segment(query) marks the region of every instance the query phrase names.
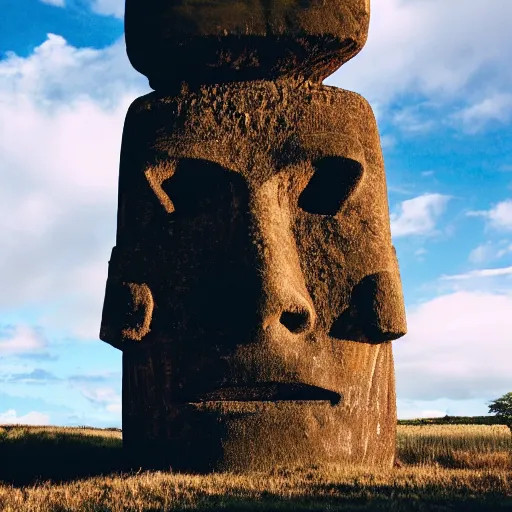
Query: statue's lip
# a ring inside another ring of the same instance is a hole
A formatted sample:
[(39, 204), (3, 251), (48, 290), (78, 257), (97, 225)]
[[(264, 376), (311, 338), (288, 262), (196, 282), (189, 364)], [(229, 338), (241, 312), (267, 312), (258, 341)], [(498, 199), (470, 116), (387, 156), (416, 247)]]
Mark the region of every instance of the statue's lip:
[(227, 401), (329, 401), (333, 406), (339, 404), (342, 399), (342, 394), (316, 386), (306, 384), (296, 383), (269, 382), (250, 385), (227, 386), (208, 391), (194, 393), (193, 395), (186, 397), (185, 402)]

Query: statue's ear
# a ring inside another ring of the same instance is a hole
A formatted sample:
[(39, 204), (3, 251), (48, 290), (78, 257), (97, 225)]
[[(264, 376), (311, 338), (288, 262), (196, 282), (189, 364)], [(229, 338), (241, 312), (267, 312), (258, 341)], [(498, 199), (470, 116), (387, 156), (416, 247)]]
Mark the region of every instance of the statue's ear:
[(353, 288), (349, 305), (333, 324), (329, 335), (339, 339), (358, 341), (369, 343), (380, 343), (394, 340), (404, 336), (407, 332), (405, 309), (401, 282), (395, 248), (393, 247), (392, 265), (389, 269), (371, 274), (366, 276)]
[(153, 314), (154, 304), (151, 291), (147, 284), (127, 283), (123, 283), (124, 287), (129, 289), (131, 297), (130, 304), (130, 308), (125, 325), (121, 332), (123, 339), (129, 339), (135, 341), (141, 341), (150, 331), (150, 327)]
[(366, 337), (376, 343), (395, 340), (405, 335), (407, 331), (404, 303), (400, 276), (397, 270), (386, 270), (365, 277), (354, 289), (352, 296), (354, 306)]

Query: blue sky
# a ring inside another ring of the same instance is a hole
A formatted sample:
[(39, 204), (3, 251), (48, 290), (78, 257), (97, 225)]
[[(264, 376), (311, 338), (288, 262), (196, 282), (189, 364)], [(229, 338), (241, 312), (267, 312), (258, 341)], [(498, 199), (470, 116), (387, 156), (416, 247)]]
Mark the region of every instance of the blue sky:
[[(492, 10), (486, 0), (437, 0), (374, 0), (369, 40), (362, 52), (325, 81), (329, 84), (358, 92), (366, 97), (374, 109), (380, 129), (387, 174), (392, 233), (400, 263), (408, 320), (408, 335), (394, 342), (399, 418), (442, 415), (487, 415), (487, 403), (512, 389), (512, 99), (512, 70), (510, 62), (512, 5), (511, 0), (494, 0)], [(1, 250), (0, 255), (0, 422), (67, 425), (121, 426), (121, 353), (97, 339), (110, 250), (115, 242), (118, 162), (124, 116), (132, 99), (150, 91), (146, 79), (131, 68), (125, 54), (122, 17), (125, 0), (3, 0), (0, 27), (0, 167), (3, 179), (0, 191)]]

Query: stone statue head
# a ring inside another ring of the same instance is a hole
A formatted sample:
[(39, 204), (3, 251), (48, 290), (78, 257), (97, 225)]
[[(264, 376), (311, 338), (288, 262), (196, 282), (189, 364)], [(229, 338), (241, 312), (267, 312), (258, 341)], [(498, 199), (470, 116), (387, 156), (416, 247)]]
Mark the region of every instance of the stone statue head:
[(134, 101), (127, 115), (120, 166), (118, 232), (110, 266), (100, 338), (123, 350), (123, 429), (126, 443), (137, 444), (168, 443), (172, 465), (193, 468), (261, 468), (277, 463), (350, 461), (390, 463), (394, 457), (396, 410), (391, 341), (406, 334), (406, 323), (398, 266), (391, 240), (384, 167), (375, 119), (366, 100), (354, 93), (305, 81), (283, 80), (207, 85), (190, 91), (186, 86), (173, 96), (152, 93)]

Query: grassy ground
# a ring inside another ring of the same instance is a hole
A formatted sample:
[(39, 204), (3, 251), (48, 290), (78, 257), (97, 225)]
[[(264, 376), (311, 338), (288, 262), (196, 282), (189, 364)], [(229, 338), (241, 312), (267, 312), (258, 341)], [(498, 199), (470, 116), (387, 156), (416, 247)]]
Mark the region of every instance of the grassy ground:
[(6, 512), (125, 511), (194, 510), (338, 510), (369, 511), (373, 510), (406, 511), (512, 511), (512, 435), (505, 425), (399, 425), (397, 438), (398, 456), (403, 465), (388, 471), (373, 472), (364, 468), (342, 468), (334, 466), (276, 469), (272, 472), (243, 475), (220, 473), (204, 476), (157, 472), (123, 473), (118, 471), (121, 466), (121, 431), (106, 430), (23, 427), (0, 428), (0, 510)]

